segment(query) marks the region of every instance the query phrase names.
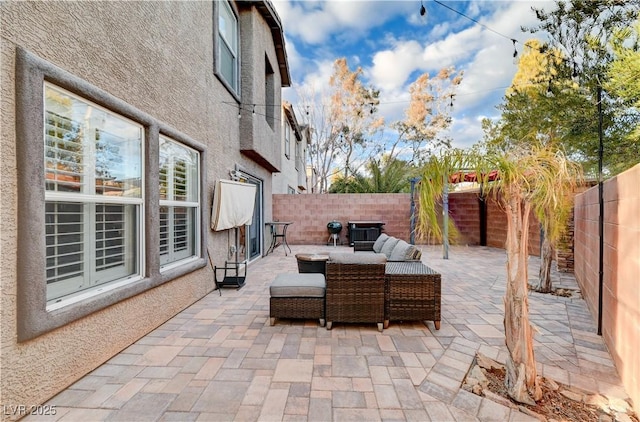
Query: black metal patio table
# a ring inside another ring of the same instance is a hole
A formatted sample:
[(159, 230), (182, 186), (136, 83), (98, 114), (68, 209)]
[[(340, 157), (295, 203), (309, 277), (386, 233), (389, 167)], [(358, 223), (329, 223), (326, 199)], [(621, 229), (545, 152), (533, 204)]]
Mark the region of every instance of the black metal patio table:
[[(270, 226), (270, 232), (272, 237), (270, 246), (265, 255), (267, 255), (272, 252), (278, 246), (282, 244), (287, 257), (287, 247), (291, 253), (291, 249), (288, 245), (286, 235), (288, 226), (292, 224), (292, 222), (273, 221), (265, 224)], [(279, 243), (278, 239), (282, 239)]]

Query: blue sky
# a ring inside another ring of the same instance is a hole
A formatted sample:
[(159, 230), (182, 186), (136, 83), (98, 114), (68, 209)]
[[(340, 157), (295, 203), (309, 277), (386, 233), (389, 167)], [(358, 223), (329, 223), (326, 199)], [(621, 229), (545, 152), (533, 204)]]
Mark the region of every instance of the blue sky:
[[(517, 40), (516, 47), (521, 55), (523, 44), (535, 35), (521, 31), (521, 26), (534, 26), (537, 22), (531, 6), (541, 7), (548, 11), (555, 8), (553, 1), (462, 1), (440, 0), (446, 5), (483, 24), (478, 24), (431, 0), (394, 1), (356, 0), (302, 1), (272, 0), (282, 22), (293, 87), (284, 89), (282, 97), (296, 105), (299, 93), (310, 89), (317, 93), (327, 86), (334, 60), (346, 56), (350, 68), (363, 67), (365, 84), (370, 84), (381, 90), (379, 110), (387, 123), (401, 119), (409, 97), (408, 86), (424, 71), (434, 76), (442, 67), (454, 66), (464, 71), (464, 79), (457, 92), (454, 104), (452, 126), (448, 134), (456, 147), (468, 147), (482, 138), (481, 121), (483, 117), (495, 117), (499, 115), (497, 108), (517, 69), (513, 59), (513, 45), (511, 38)], [(419, 14), (421, 2), (428, 11), (424, 17)], [(534, 36), (543, 39), (543, 33)]]

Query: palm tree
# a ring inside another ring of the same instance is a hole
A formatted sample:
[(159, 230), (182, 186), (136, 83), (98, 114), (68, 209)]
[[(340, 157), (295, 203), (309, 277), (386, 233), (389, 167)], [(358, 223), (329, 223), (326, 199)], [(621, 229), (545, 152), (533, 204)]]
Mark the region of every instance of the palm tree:
[[(483, 187), (495, 193), (507, 212), (507, 237), (505, 246), (507, 257), (507, 282), (505, 298), (505, 340), (508, 351), (506, 385), (509, 396), (518, 402), (532, 404), (541, 398), (542, 392), (538, 382), (533, 347), (533, 329), (529, 322), (528, 311), (528, 229), (531, 210), (543, 221), (568, 212), (566, 198), (568, 190), (575, 186), (578, 167), (570, 162), (563, 153), (547, 147), (515, 148), (507, 152), (482, 155), (476, 151), (468, 152), (466, 156), (457, 151), (447, 158), (462, 168), (474, 169)], [(419, 234), (433, 231), (432, 223), (437, 220), (434, 207), (421, 200), (419, 208), (420, 217), (418, 224)], [(426, 166), (423, 180), (446, 180), (452, 174), (450, 166)], [(489, 183), (489, 169), (498, 171), (499, 177), (495, 182)], [(421, 198), (428, 196), (428, 192), (421, 192)], [(420, 189), (429, 190), (423, 182)]]
[(368, 177), (353, 171), (348, 177), (339, 178), (330, 186), (329, 193), (397, 193), (409, 191), (409, 178), (411, 170), (410, 166), (404, 161), (386, 156), (379, 160), (371, 159), (366, 165)]

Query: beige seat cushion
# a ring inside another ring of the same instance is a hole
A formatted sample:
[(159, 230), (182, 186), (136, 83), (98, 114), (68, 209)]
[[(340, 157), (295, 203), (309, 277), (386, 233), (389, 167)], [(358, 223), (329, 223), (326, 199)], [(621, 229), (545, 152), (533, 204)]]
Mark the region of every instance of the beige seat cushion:
[(325, 297), (326, 284), (324, 275), (320, 273), (283, 273), (277, 275), (270, 287), (270, 293), (271, 297)]
[(383, 264), (387, 261), (386, 257), (382, 254), (375, 254), (367, 253), (363, 254), (341, 253), (330, 253), (328, 264), (334, 263), (347, 264)]

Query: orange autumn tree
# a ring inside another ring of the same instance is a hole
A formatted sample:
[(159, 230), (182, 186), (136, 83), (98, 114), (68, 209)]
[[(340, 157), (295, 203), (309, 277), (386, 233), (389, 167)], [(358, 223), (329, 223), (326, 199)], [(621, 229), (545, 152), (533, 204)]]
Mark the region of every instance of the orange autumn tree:
[(380, 91), (372, 85), (367, 85), (362, 67), (351, 69), (344, 57), (334, 61), (332, 74), (329, 81), (320, 88), (314, 87), (297, 92), (299, 99), (299, 117), (311, 130), (311, 143), (309, 149), (309, 162), (318, 176), (313, 191), (319, 193), (327, 192), (333, 176), (340, 175), (342, 180), (349, 180), (367, 172), (364, 167), (366, 163), (388, 156), (390, 163), (396, 159), (406, 161), (412, 165), (419, 162), (434, 149), (442, 145), (449, 146), (449, 140), (440, 136), (452, 123), (451, 114), (456, 90), (462, 80), (462, 72), (450, 67), (444, 68), (432, 77), (427, 73), (419, 75), (408, 87), (410, 99), (402, 120), (388, 124), (379, 116)]
[(448, 139), (439, 137), (452, 123), (451, 115), (456, 91), (463, 79), (463, 71), (457, 71), (452, 66), (441, 69), (434, 77), (426, 73), (421, 74), (409, 87), (410, 100), (408, 106), (404, 111), (405, 115), (403, 120), (392, 123), (391, 127), (397, 132), (397, 137), (390, 150), (390, 156), (395, 158), (397, 154), (409, 150), (411, 154), (410, 163), (417, 163), (422, 161), (435, 149), (443, 146), (448, 147), (450, 143)]

